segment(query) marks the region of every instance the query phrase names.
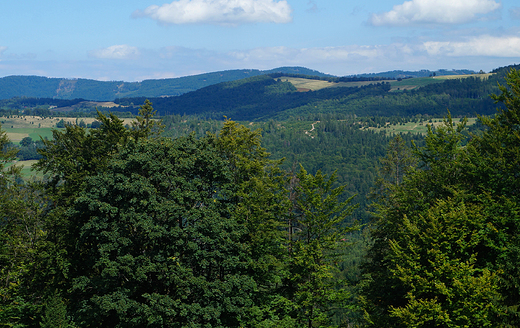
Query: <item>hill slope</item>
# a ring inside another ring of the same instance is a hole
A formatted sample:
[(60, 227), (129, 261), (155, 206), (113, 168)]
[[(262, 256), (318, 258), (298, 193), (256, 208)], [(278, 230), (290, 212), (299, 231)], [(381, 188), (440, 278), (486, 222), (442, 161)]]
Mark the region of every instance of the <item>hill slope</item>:
[(282, 73), (311, 75), (318, 76), (327, 76), (326, 74), (313, 70), (301, 67), (281, 67), (266, 71), (246, 69), (215, 72), (177, 78), (153, 80), (145, 80), (141, 82), (100, 81), (85, 79), (72, 79), (50, 78), (35, 76), (9, 76), (0, 78), (0, 99), (7, 99), (15, 97), (24, 97), (70, 99), (80, 98), (101, 101), (112, 100), (122, 97), (137, 97), (144, 96), (149, 97), (176, 96), (211, 85), (223, 82), (237, 80), (249, 77), (278, 72)]
[[(426, 114), (432, 116), (444, 116), (449, 109), (454, 116), (473, 116), (477, 114), (489, 115), (495, 113), (496, 104), (489, 98), (489, 94), (498, 92), (497, 82), (503, 83), (503, 79), (509, 67), (495, 70), (494, 74), (481, 79), (479, 76), (456, 79), (422, 78), (399, 81), (387, 81), (359, 82), (358, 86), (344, 87), (339, 83), (333, 87), (318, 88), (314, 91), (301, 92), (287, 79), (281, 79), (276, 75), (266, 75), (209, 86), (177, 97), (161, 98), (149, 98), (160, 115), (175, 114), (197, 115), (204, 118), (221, 119), (224, 115), (236, 120), (260, 121), (270, 119), (286, 119), (290, 117), (307, 117), (321, 113), (366, 116), (413, 116), (419, 114)], [(123, 98), (115, 102), (125, 106), (140, 105), (146, 98)]]

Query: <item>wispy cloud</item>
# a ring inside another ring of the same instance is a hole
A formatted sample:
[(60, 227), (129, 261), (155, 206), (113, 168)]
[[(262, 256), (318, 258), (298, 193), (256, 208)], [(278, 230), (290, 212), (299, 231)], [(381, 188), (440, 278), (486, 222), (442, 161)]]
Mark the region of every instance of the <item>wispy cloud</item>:
[(493, 12), (501, 7), (501, 4), (491, 0), (413, 0), (402, 3), (404, 4), (394, 6), (391, 11), (380, 14), (373, 14), (370, 19), (371, 24), (377, 26), (401, 26), (415, 24), (457, 24), (469, 22), (478, 19), (483, 15)]
[(241, 63), (246, 66), (253, 66), (261, 68), (266, 68), (289, 65), (304, 66), (319, 69), (321, 68), (329, 72), (337, 71), (350, 70), (358, 64), (366, 67), (370, 65), (385, 62), (401, 62), (406, 58), (412, 56), (419, 48), (413, 49), (408, 45), (397, 43), (387, 45), (354, 45), (334, 47), (297, 48), (279, 47), (271, 47), (251, 49), (247, 51), (233, 52), (227, 54), (233, 61)]
[(464, 41), (448, 42), (424, 42), (423, 45), (429, 55), (438, 56), (478, 56), (501, 57), (520, 57), (520, 37), (516, 36), (506, 36), (496, 37), (488, 35), (481, 35), (483, 36), (474, 37)]
[(511, 18), (513, 19), (520, 20), (520, 7), (513, 7), (509, 9), (509, 13)]
[(234, 26), (246, 23), (266, 22), (279, 23), (288, 23), (292, 21), (291, 13), (292, 9), (286, 0), (276, 1), (278, 0), (179, 0), (162, 6), (154, 5), (150, 6), (143, 10), (136, 10), (132, 15), (134, 18), (147, 17), (152, 19), (163, 25), (174, 24), (209, 24)]
[[(173, 46), (156, 49), (136, 48), (125, 44), (92, 51), (88, 60), (76, 61), (47, 61), (16, 58), (6, 52), (5, 47), (0, 47), (0, 54), (4, 51), (0, 65), (0, 76), (13, 75), (38, 75), (60, 77), (76, 77), (111, 80), (139, 81), (144, 79), (176, 77), (215, 71), (242, 68), (270, 69), (282, 66), (302, 66), (337, 75), (346, 75), (400, 69), (411, 70), (449, 68), (461, 68), (489, 70), (509, 64), (520, 56), (520, 37), (512, 31), (507, 35), (498, 36), (484, 35), (476, 37), (458, 36), (457, 40), (433, 39), (408, 43), (396, 42), (388, 44), (370, 45), (354, 44), (345, 46), (300, 48), (294, 47), (262, 47), (239, 51), (219, 51)], [(121, 60), (129, 57), (132, 60)]]
[(311, 0), (306, 4), (311, 6), (310, 8), (306, 9), (306, 12), (313, 13), (318, 13), (320, 10), (317, 5), (315, 1)]
[(0, 46), (0, 56), (4, 55), (3, 54), (7, 49), (8, 48), (4, 46)]
[(135, 47), (127, 45), (114, 45), (109, 47), (90, 51), (88, 55), (92, 58), (109, 59), (135, 59), (139, 57), (140, 53), (139, 49)]
[(4, 46), (0, 46), (0, 58), (8, 59), (13, 60), (29, 60), (34, 59), (38, 56), (34, 53), (5, 53), (8, 48)]

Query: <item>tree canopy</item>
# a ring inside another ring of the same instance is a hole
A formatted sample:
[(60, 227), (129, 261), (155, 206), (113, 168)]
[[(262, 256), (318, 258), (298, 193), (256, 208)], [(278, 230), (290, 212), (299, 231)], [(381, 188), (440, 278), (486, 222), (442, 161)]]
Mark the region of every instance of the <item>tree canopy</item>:
[[(518, 232), (520, 227), (518, 194), (520, 149), (519, 120), (520, 104), (519, 100), (520, 72), (512, 69), (507, 78), (507, 86), (500, 86), (501, 94), (491, 98), (506, 105), (492, 118), (480, 117), (487, 130), (467, 140), (463, 133), (465, 121), (455, 125), (449, 115), (446, 119), (444, 126), (435, 130), (430, 129), (424, 146), (414, 150), (420, 168), (410, 171), (399, 185), (389, 189), (384, 202), (380, 202), (374, 227), (373, 239), (364, 268), (368, 278), (362, 294), (368, 324), (377, 327), (421, 327), (518, 326), (520, 322), (518, 304), (520, 292), (518, 281)], [(387, 158), (397, 164), (390, 147)]]

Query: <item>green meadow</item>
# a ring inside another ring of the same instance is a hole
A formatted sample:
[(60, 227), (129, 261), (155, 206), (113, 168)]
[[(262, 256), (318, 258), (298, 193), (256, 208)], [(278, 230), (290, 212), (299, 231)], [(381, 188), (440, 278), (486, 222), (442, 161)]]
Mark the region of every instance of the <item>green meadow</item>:
[[(430, 122), (426, 120), (422, 122), (410, 122), (399, 124), (388, 124), (384, 127), (376, 128), (370, 127), (365, 129), (369, 129), (377, 131), (386, 131), (386, 133), (394, 134), (401, 133), (418, 133), (426, 136), (428, 129), (428, 125), (431, 125), (432, 127), (436, 127), (443, 124), (443, 118), (432, 118)], [(470, 126), (476, 123), (477, 118), (468, 118), (467, 126)], [(458, 123), (458, 118), (453, 122)]]

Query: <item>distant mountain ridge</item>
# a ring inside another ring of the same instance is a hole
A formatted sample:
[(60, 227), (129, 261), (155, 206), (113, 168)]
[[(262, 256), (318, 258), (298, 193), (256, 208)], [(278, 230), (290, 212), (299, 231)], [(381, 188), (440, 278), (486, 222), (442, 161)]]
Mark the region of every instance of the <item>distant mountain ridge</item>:
[[(237, 120), (249, 121), (284, 120), (290, 117), (306, 117), (312, 121), (317, 113), (364, 116), (405, 116), (426, 115), (442, 117), (448, 108), (454, 117), (494, 114), (497, 106), (488, 94), (499, 92), (497, 83), (502, 83), (510, 68), (520, 68), (519, 65), (500, 68), (489, 74), (471, 74), (463, 75), (459, 78), (423, 77), (398, 80), (381, 80), (368, 78), (363, 82), (356, 78), (349, 82), (342, 82), (334, 86), (305, 91), (299, 90), (286, 77), (275, 74), (264, 75), (212, 85), (175, 97), (149, 98), (159, 115), (195, 115), (204, 119), (221, 119), (225, 116)], [(116, 99), (115, 103), (124, 107), (125, 112), (132, 108), (135, 113), (139, 105), (144, 103), (145, 97)], [(329, 80), (349, 80), (343, 78), (315, 78), (316, 82), (323, 82)]]
[[(85, 99), (95, 101), (111, 101), (119, 98), (142, 97), (154, 97), (177, 96), (212, 85), (224, 82), (228, 82), (256, 76), (275, 73), (294, 74), (305, 76), (330, 77), (336, 76), (303, 67), (280, 67), (268, 70), (246, 69), (228, 70), (175, 78), (144, 80), (140, 82), (108, 81), (101, 81), (85, 79), (50, 78), (38, 76), (7, 76), (0, 79), (0, 99), (9, 99), (15, 97), (45, 98), (62, 99)], [(451, 75), (472, 74), (476, 72), (469, 70), (443, 70), (431, 71), (427, 70), (415, 71), (407, 71), (396, 70), (386, 72), (352, 75), (345, 78), (357, 78), (361, 77), (372, 78), (393, 78), (426, 77), (434, 75)]]
[[(72, 111), (89, 112), (101, 106), (104, 110), (130, 112), (136, 114), (140, 105), (148, 98), (160, 116), (173, 115), (195, 115), (201, 118), (221, 119), (225, 116), (236, 120), (259, 121), (273, 119), (285, 119), (289, 117), (305, 117), (311, 120), (316, 118), (318, 114), (362, 116), (413, 116), (417, 115), (444, 116), (448, 108), (455, 117), (478, 114), (485, 115), (493, 114), (497, 106), (488, 95), (499, 92), (497, 84), (503, 83), (505, 75), (511, 68), (520, 69), (520, 65), (512, 65), (496, 69), (488, 74), (471, 74), (452, 77), (435, 76), (393, 80), (376, 76), (366, 77), (339, 77), (327, 76), (317, 77), (315, 70), (310, 72), (300, 68), (286, 68), (292, 73), (283, 73), (276, 69), (262, 72), (275, 72), (224, 82), (216, 83), (173, 97), (156, 97), (146, 96), (117, 98), (106, 109), (105, 103), (95, 103), (80, 99), (35, 98), (19, 97), (0, 100), (0, 110), (9, 115), (21, 113), (36, 115), (46, 115), (53, 111)], [(71, 86), (56, 79), (59, 92), (70, 92)], [(233, 72), (241, 74), (257, 74), (257, 72), (242, 70)], [(204, 75), (208, 83), (208, 77), (226, 72), (218, 72)]]
[(396, 70), (377, 73), (369, 73), (352, 75), (348, 77), (370, 77), (393, 78), (411, 78), (428, 77), (432, 76), (459, 75), (475, 74), (478, 73), (472, 70), (462, 69), (458, 70), (454, 69), (451, 70), (442, 69), (433, 71), (428, 70), (410, 71)]
[(98, 101), (112, 100), (124, 97), (153, 97), (176, 96), (214, 84), (242, 79), (244, 78), (273, 73), (299, 74), (317, 76), (332, 76), (318, 71), (302, 67), (281, 67), (269, 70), (243, 69), (222, 71), (168, 79), (152, 79), (139, 82), (109, 81), (101, 81), (86, 79), (49, 78), (38, 76), (9, 76), (0, 78), (0, 99), (9, 99), (15, 97), (53, 98), (58, 99), (75, 99), (79, 98)]

